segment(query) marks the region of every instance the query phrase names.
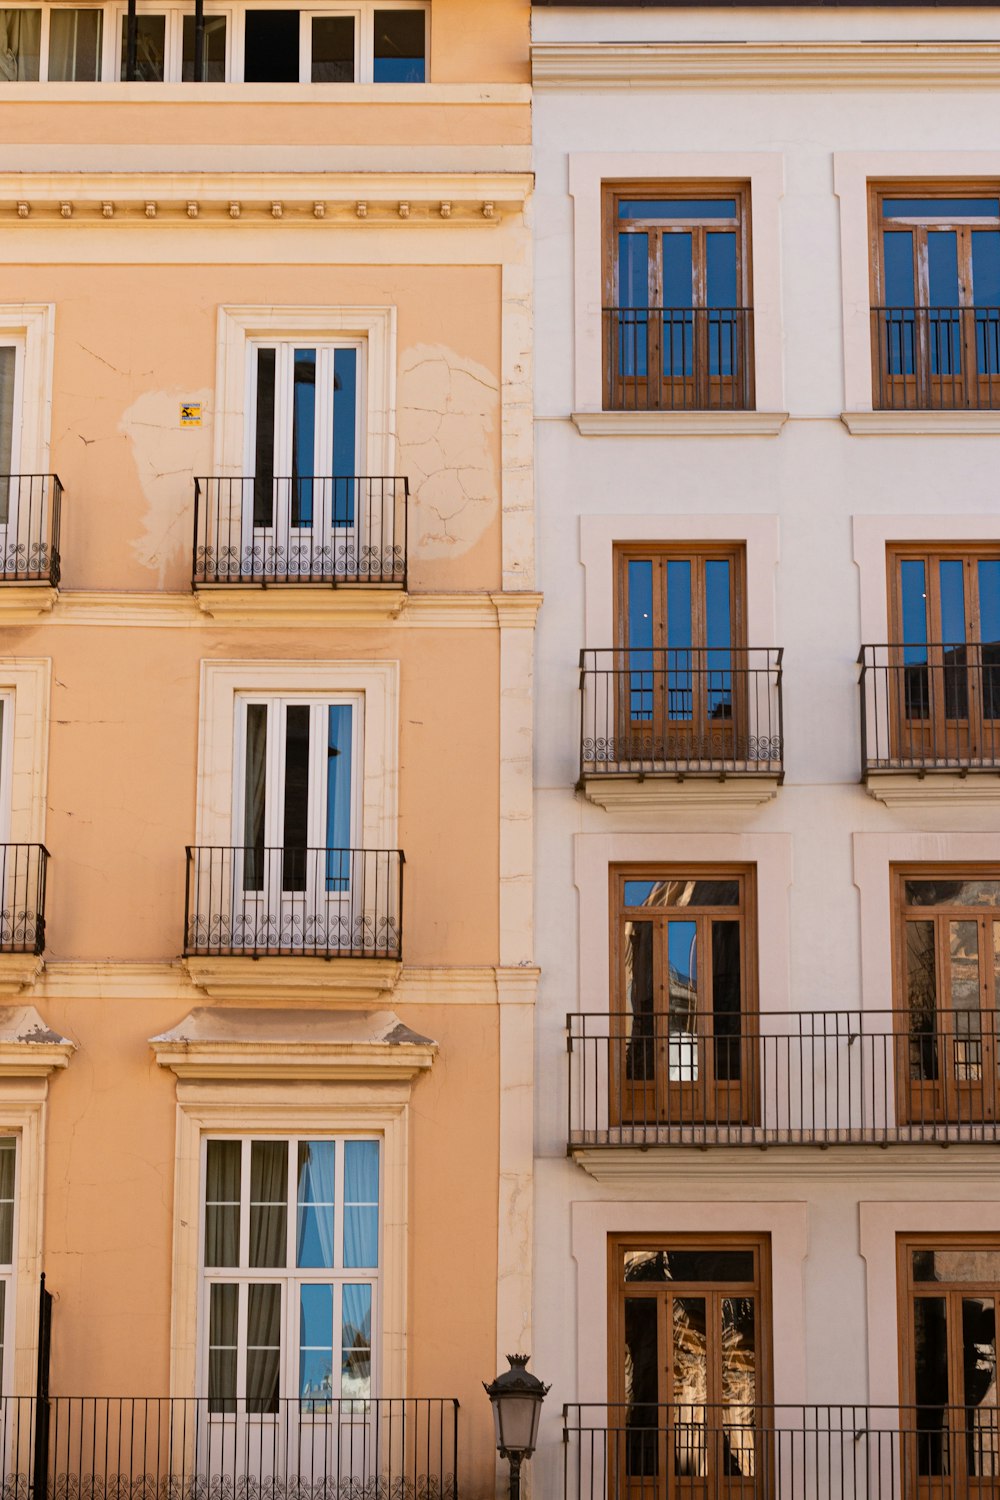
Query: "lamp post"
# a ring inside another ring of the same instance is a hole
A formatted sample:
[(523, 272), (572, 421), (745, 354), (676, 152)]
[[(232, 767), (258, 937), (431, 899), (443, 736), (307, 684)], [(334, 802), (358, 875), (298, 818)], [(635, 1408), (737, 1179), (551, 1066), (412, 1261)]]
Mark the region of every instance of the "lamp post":
[(490, 1385), (483, 1384), (493, 1409), (497, 1447), (501, 1457), (508, 1460), (510, 1467), (510, 1500), (520, 1500), (520, 1470), (523, 1460), (530, 1458), (535, 1449), (542, 1403), (550, 1387), (526, 1370), (529, 1355), (508, 1355), (509, 1369), (496, 1377)]

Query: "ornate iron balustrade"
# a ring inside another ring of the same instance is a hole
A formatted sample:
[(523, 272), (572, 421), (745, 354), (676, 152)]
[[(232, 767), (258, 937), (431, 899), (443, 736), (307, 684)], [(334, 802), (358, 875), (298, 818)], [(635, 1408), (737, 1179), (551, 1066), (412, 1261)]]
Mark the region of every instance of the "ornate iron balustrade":
[(198, 477), (195, 481), (193, 580), (194, 587), (243, 584), (385, 585), (406, 588), (408, 481), (401, 477), (321, 476)]
[(3, 1443), (3, 1494), (10, 1500), (180, 1500), (382, 1500), (458, 1500), (458, 1400), (442, 1398), (335, 1399), (318, 1394), (307, 1399), (236, 1399), (226, 1403), (206, 1398), (5, 1397), (0, 1402)]
[(738, 1365), (738, 1354), (729, 1380), (734, 1392), (728, 1405), (639, 1402), (602, 1405), (568, 1405), (563, 1408), (564, 1500), (671, 1500), (682, 1495), (704, 1500), (879, 1500), (927, 1500), (932, 1495), (964, 1500), (979, 1494), (994, 1494), (1000, 1479), (1000, 1429), (997, 1408), (987, 1403), (960, 1407), (770, 1406), (755, 1400), (755, 1371)]
[(753, 365), (753, 313), (751, 308), (609, 307), (603, 309), (604, 406), (608, 410), (751, 410), (754, 406)]
[(862, 757), (863, 773), (891, 771), (906, 772), (1000, 770), (1000, 644), (945, 645), (933, 643), (917, 645), (864, 645), (859, 656)]
[(293, 955), (400, 960), (402, 938), (403, 852), (394, 850), (188, 846), (184, 949), (185, 956), (254, 955)]
[(580, 780), (599, 777), (669, 776), (783, 775), (782, 649), (733, 647), (636, 649), (623, 647), (580, 651), (581, 718)]
[(0, 844), (0, 952), (42, 954), (45, 944), (45, 904), (48, 852), (43, 844)]
[(893, 307), (883, 306), (871, 308), (874, 389), (872, 402), (876, 409), (1000, 409), (1000, 307)]
[(55, 588), (60, 582), (60, 535), (63, 488), (57, 474), (32, 474), (28, 475), (0, 475), (0, 583), (47, 583)]
[(1000, 1142), (1000, 1012), (982, 1010), (927, 1018), (894, 1011), (782, 1013), (755, 1012), (691, 1015), (679, 1011), (604, 1014), (568, 1014), (568, 1150), (609, 1148), (814, 1145), (975, 1144)]

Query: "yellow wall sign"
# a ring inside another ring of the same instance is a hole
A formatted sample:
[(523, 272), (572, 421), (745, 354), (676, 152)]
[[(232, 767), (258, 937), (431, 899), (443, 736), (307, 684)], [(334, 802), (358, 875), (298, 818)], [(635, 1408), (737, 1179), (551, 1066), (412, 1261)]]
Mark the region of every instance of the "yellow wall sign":
[(180, 426), (200, 426), (202, 422), (202, 403), (181, 403), (180, 408)]

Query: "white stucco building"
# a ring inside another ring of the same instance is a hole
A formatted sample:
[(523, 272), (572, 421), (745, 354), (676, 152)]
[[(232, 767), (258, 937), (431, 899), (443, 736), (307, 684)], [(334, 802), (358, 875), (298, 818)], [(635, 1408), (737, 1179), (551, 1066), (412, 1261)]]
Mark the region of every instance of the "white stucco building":
[(553, 1385), (534, 1473), (541, 1491), (580, 1500), (674, 1495), (967, 1496), (997, 1484), (996, 1306), (1000, 1293), (1000, 498), (1000, 11), (995, 6), (568, 6), (536, 0), (533, 17), (536, 256), (536, 443), (542, 613), (538, 647), (536, 932), (539, 964), (534, 1366)]

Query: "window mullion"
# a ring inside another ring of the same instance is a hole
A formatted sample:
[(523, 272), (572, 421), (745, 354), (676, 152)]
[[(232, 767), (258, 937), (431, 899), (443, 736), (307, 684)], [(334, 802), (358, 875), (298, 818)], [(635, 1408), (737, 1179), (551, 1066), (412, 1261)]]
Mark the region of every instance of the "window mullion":
[(240, 1217), (238, 1268), (241, 1272), (249, 1270), (250, 1212), (250, 1161), (251, 1143), (249, 1138), (244, 1138), (241, 1143)]

